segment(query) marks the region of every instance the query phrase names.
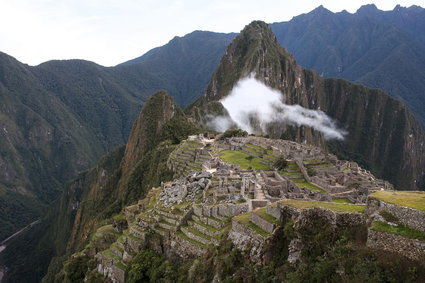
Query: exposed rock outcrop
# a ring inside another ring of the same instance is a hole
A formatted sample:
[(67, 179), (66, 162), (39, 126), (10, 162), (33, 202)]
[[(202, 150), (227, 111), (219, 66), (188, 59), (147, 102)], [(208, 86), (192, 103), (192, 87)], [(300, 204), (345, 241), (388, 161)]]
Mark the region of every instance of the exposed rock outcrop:
[(274, 137), (281, 137), (320, 146), (324, 148), (328, 147), (338, 154), (361, 162), (379, 176), (392, 182), (397, 188), (410, 189), (421, 187), (425, 176), (425, 135), (417, 121), (403, 103), (376, 89), (371, 89), (339, 79), (323, 79), (314, 71), (302, 69), (288, 52), (278, 44), (275, 36), (265, 23), (256, 21), (247, 26), (235, 39), (229, 47), (219, 66), (213, 75), (203, 98), (193, 106), (207, 110), (211, 102), (215, 103), (228, 94), (240, 79), (254, 73), (256, 78), (282, 93), (282, 101), (287, 104), (298, 104), (306, 108), (322, 110), (347, 130), (348, 134), (343, 142), (326, 142), (322, 135), (308, 127), (291, 128), (281, 123), (269, 125), (269, 134)]

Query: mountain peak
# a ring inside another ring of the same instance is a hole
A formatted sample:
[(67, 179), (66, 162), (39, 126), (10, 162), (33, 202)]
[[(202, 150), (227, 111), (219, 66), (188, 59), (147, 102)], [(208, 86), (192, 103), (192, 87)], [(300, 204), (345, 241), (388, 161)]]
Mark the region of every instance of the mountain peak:
[(278, 65), (285, 64), (288, 68), (293, 69), (297, 68), (295, 60), (278, 42), (270, 27), (265, 23), (261, 21), (254, 21), (247, 25), (228, 47), (225, 55), (222, 59), (212, 78), (205, 94), (207, 101), (218, 100), (228, 95), (230, 91), (239, 79), (246, 77), (254, 73), (258, 79), (263, 80), (273, 86), (277, 81), (277, 75), (272, 70), (279, 68)]
[(378, 11), (380, 11), (379, 10), (375, 4), (368, 4), (366, 5), (362, 5), (356, 12), (357, 14), (362, 15), (369, 15)]
[(270, 28), (265, 22), (261, 21), (254, 21), (244, 27), (240, 34), (245, 37), (248, 37), (253, 40), (261, 40), (267, 38), (275, 40), (276, 38), (274, 34)]
[(322, 15), (332, 13), (331, 11), (327, 9), (322, 5), (319, 6), (312, 11), (311, 10), (311, 14), (318, 15)]

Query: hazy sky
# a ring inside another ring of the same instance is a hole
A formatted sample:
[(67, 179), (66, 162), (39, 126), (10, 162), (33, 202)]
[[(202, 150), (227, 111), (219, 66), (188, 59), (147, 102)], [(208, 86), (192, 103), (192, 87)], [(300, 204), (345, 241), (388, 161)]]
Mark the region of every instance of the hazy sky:
[[(345, 10), (352, 13), (362, 5), (372, 3), (371, 1), (353, 0), (349, 1), (333, 0), (299, 0), (293, 1), (273, 0), (133, 0), (0, 0), (0, 50), (16, 58), (22, 62), (34, 65), (53, 59), (86, 59), (107, 66), (111, 66), (139, 56), (151, 49), (165, 44), (175, 36), (182, 36), (195, 30), (207, 30), (221, 32), (238, 32), (247, 24), (253, 20), (263, 20), (269, 23), (287, 21), (297, 15), (308, 12), (321, 5), (334, 12)], [(417, 5), (425, 7), (425, 0), (381, 0), (372, 2), (381, 10), (391, 10), (398, 4), (405, 6)]]

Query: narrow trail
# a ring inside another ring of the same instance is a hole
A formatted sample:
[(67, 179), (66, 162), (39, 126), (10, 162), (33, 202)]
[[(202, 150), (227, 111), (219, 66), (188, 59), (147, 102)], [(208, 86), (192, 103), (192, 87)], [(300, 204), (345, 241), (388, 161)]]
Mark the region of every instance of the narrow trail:
[(1, 242), (0, 243), (0, 253), (3, 249), (5, 248), (1, 249), (2, 246), (6, 247), (7, 243), (11, 241), (14, 238), (20, 234), (28, 230), (33, 227), (33, 226), (38, 224), (41, 220), (39, 219), (29, 224), (20, 230), (10, 236)]
[[(1, 242), (0, 243), (0, 253), (2, 253), (6, 248), (8, 243), (16, 237), (22, 233), (29, 230), (30, 229), (34, 226), (38, 224), (41, 220), (39, 219), (29, 224), (20, 230), (10, 236)], [(3, 278), (7, 271), (7, 267), (5, 266), (0, 266), (0, 283), (2, 282)]]

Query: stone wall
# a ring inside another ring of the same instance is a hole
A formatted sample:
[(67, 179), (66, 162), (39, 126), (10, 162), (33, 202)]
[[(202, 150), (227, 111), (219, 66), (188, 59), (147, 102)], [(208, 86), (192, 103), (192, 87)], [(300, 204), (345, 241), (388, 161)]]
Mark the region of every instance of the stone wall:
[(248, 203), (244, 203), (238, 204), (226, 203), (228, 204), (220, 204), (212, 206), (205, 206), (198, 205), (194, 206), (194, 214), (198, 216), (205, 216), (218, 218), (227, 217), (232, 217), (243, 213), (248, 212)]
[(395, 252), (413, 260), (422, 261), (424, 264), (425, 254), (425, 242), (420, 241), (415, 239), (406, 238), (399, 235), (369, 229), (368, 233), (367, 242), (367, 246), (370, 248), (388, 251), (391, 252)]
[(256, 225), (265, 231), (272, 234), (276, 226), (275, 224), (271, 223), (264, 219), (260, 216), (259, 216), (255, 212), (251, 213), (251, 218), (250, 220)]
[(361, 213), (349, 212), (335, 212), (331, 210), (320, 208), (314, 208), (300, 209), (285, 205), (279, 202), (277, 207), (281, 209), (281, 214), (284, 218), (294, 220), (292, 221), (298, 222), (302, 221), (307, 218), (311, 216), (325, 218), (330, 222), (330, 224), (336, 227), (348, 227), (353, 226), (364, 225), (366, 221), (365, 215)]
[(109, 278), (112, 282), (121, 283), (125, 282), (125, 270), (122, 269), (116, 266), (116, 262), (112, 259), (102, 254), (97, 254), (96, 256), (98, 260), (97, 271), (103, 275), (104, 276)]
[(379, 210), (379, 211), (383, 210), (387, 211), (397, 217), (400, 223), (406, 226), (425, 232), (425, 211), (422, 211), (407, 207), (399, 206), (393, 204), (387, 203), (377, 198), (369, 197), (368, 202), (368, 208), (369, 214), (375, 210)]
[(172, 234), (169, 239), (165, 240), (164, 243), (166, 247), (167, 248), (168, 248), (171, 253), (179, 257), (184, 259), (193, 258), (194, 256), (199, 257), (205, 254), (207, 250), (197, 245), (190, 242), (182, 237), (181, 237), (176, 234)]
[(248, 251), (250, 257), (252, 261), (257, 262), (262, 262), (262, 256), (264, 251), (264, 247), (266, 242), (266, 238), (258, 234), (254, 231), (248, 227), (242, 224), (235, 220), (232, 220), (232, 228), (229, 233), (228, 237), (233, 243), (240, 251)]
[(280, 207), (276, 206), (278, 205), (272, 204), (274, 205), (269, 205), (266, 210), (268, 214), (269, 214), (276, 218), (276, 219), (280, 221), (281, 219), (282, 213)]

